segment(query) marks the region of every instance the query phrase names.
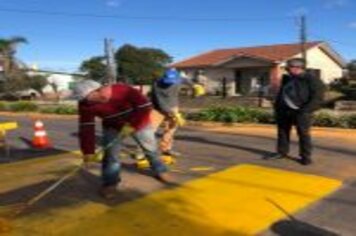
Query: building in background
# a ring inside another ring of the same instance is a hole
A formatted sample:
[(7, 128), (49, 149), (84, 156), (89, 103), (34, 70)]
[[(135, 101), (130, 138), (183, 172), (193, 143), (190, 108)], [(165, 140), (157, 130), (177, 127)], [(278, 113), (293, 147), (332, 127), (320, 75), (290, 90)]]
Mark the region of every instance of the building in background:
[[(204, 76), (207, 90), (210, 94), (217, 94), (222, 92), (223, 82), (224, 81), (228, 96), (254, 96), (262, 93), (265, 96), (273, 96), (278, 89), (281, 77), (285, 70), (285, 65), (287, 60), (292, 58), (301, 57), (301, 48), (300, 44), (279, 44), (277, 45), (262, 46), (228, 49), (220, 49), (207, 52), (173, 64), (171, 66), (183, 71), (193, 78)], [(310, 72), (321, 78), (327, 84), (343, 76), (346, 63), (342, 57), (325, 42), (310, 42), (306, 44), (308, 64)]]

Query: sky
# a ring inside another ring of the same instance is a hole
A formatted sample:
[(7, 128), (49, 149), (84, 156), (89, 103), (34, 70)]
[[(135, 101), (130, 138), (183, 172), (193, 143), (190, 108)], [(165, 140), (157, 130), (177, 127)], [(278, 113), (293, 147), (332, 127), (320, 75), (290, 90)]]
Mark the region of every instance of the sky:
[(250, 0), (246, 1), (230, 0), (182, 0), (176, 1), (158, 0), (19, 0), (0, 0), (0, 37), (22, 36), (28, 39), (29, 43), (18, 48), (18, 58), (30, 65), (35, 63), (42, 69), (46, 69), (75, 72), (82, 61), (96, 55), (103, 55), (103, 38), (112, 38), (116, 48), (128, 43), (140, 47), (153, 47), (163, 49), (177, 61), (204, 52), (216, 49), (284, 43), (294, 43), (298, 41), (300, 25), (297, 19), (302, 13), (307, 16), (308, 41), (321, 40), (326, 41), (347, 60), (356, 59), (356, 0), (301, 0), (297, 1), (275, 0)]

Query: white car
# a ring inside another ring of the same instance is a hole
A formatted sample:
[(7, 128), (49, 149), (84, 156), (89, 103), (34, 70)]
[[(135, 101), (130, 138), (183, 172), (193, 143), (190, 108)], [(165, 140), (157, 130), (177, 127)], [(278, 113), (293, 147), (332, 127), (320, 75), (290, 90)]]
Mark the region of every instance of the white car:
[(39, 92), (33, 89), (27, 89), (25, 90), (14, 92), (14, 95), (20, 99), (27, 99), (32, 100), (40, 97), (42, 95)]

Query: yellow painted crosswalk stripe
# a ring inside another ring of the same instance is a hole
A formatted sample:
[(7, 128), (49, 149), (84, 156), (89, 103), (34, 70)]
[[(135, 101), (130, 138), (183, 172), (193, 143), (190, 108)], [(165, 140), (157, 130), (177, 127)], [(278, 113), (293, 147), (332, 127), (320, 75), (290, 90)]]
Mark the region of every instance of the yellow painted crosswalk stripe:
[[(341, 182), (337, 180), (316, 176), (257, 166), (251, 165), (241, 165), (187, 183), (177, 188), (157, 192), (137, 200), (119, 205), (93, 219), (81, 223), (66, 233), (62, 232), (61, 235), (163, 235), (186, 235), (254, 235), (266, 229), (273, 223), (286, 217), (286, 212), (293, 214), (334, 191), (341, 186)], [(283, 211), (278, 208), (282, 207)]]

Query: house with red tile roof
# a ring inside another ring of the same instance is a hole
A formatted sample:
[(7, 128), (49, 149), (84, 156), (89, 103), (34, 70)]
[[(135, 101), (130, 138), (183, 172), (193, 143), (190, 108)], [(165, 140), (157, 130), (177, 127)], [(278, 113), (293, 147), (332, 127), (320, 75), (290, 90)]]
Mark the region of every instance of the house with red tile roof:
[[(220, 93), (224, 82), (229, 95), (256, 95), (260, 92), (267, 96), (272, 95), (276, 92), (279, 86), (282, 74), (285, 73), (285, 67), (287, 59), (302, 57), (302, 48), (300, 44), (280, 44), (273, 45), (226, 49), (220, 49), (211, 51), (177, 62), (170, 65), (185, 73), (192, 78), (196, 78), (204, 84), (210, 94)], [(325, 42), (318, 41), (316, 42), (308, 42), (305, 46), (307, 53), (308, 68), (310, 72), (321, 78), (327, 84), (343, 76), (345, 65), (346, 64), (343, 58)]]

